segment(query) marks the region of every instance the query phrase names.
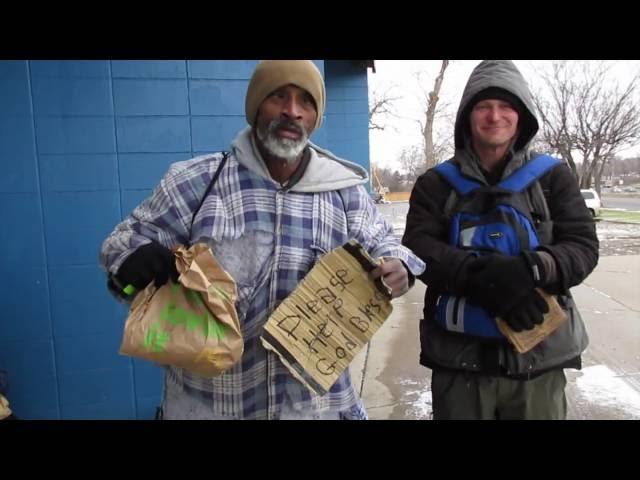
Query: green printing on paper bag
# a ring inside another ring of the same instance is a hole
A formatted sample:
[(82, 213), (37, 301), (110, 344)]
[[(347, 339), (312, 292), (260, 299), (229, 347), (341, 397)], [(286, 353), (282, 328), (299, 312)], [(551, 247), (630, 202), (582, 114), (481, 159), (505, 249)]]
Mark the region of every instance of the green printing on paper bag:
[[(160, 314), (160, 319), (174, 326), (184, 325), (188, 332), (199, 328), (205, 336), (214, 335), (219, 340), (225, 337), (224, 325), (222, 324), (208, 312), (203, 315), (198, 315), (181, 307), (176, 306), (175, 302), (169, 302), (162, 310)], [(206, 308), (198, 292), (186, 290), (186, 295), (189, 300), (206, 310)], [(172, 293), (177, 293), (180, 287), (174, 283), (170, 286)]]
[(152, 324), (149, 330), (146, 334), (144, 338), (143, 343), (144, 348), (155, 353), (159, 353), (164, 351), (170, 336), (169, 332), (162, 330), (161, 324), (157, 323)]

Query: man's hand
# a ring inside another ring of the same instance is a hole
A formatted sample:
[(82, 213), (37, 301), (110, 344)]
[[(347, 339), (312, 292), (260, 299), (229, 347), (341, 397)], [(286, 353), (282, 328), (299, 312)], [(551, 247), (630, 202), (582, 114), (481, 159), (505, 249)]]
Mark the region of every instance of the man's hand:
[(482, 306), (494, 315), (502, 315), (512, 310), (514, 306), (533, 291), (535, 283), (531, 269), (523, 256), (509, 256), (497, 254), (491, 254), (471, 261), (467, 271), (468, 278), (464, 290), (465, 295), (471, 303)]
[(383, 282), (391, 291), (391, 298), (396, 298), (406, 293), (409, 289), (409, 278), (407, 270), (401, 260), (394, 258), (386, 258), (382, 264), (370, 272), (370, 277), (375, 280), (381, 277)]
[(526, 296), (518, 303), (513, 307), (511, 311), (506, 313), (503, 318), (515, 332), (519, 332), (525, 330), (531, 330), (537, 325), (543, 323), (544, 318), (544, 314), (548, 313), (549, 308), (543, 297), (534, 289), (531, 293)]
[(153, 242), (140, 247), (127, 257), (120, 267), (116, 275), (119, 282), (124, 286), (131, 283), (137, 290), (144, 289), (153, 280), (156, 287), (164, 286), (170, 278), (175, 284), (179, 276), (175, 263), (175, 256), (171, 250), (156, 242)]

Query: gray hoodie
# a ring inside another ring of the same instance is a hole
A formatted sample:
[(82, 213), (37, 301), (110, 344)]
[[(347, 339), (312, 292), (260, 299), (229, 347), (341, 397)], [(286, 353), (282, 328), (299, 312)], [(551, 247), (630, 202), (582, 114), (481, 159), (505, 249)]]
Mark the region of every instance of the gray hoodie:
[(520, 119), (520, 132), (514, 147), (516, 151), (522, 150), (530, 142), (537, 132), (539, 127), (535, 113), (535, 109), (527, 83), (513, 62), (509, 60), (485, 60), (478, 65), (471, 74), (464, 90), (457, 114), (455, 125), (455, 149), (464, 148), (469, 132), (464, 130), (468, 122), (468, 115), (470, 111), (470, 101), (480, 92), (491, 87), (500, 88), (516, 96), (523, 104), (525, 108), (524, 117)]
[[(365, 169), (356, 164), (336, 156), (327, 150), (321, 148), (310, 142), (310, 161), (300, 180), (291, 187), (291, 191), (312, 193), (338, 190), (362, 184), (368, 183), (368, 175)], [(265, 163), (254, 141), (251, 126), (241, 131), (232, 143), (232, 153), (240, 163), (250, 170), (263, 178), (273, 181)]]
[(486, 183), (485, 178), (478, 164), (478, 159), (471, 147), (469, 124), (469, 117), (474, 97), (479, 93), (488, 88), (495, 87), (500, 88), (516, 96), (522, 103), (523, 111), (519, 121), (519, 131), (518, 136), (511, 149), (511, 157), (503, 172), (504, 179), (530, 159), (528, 145), (539, 129), (534, 106), (529, 89), (526, 82), (513, 62), (509, 60), (487, 60), (480, 63), (472, 72), (465, 88), (457, 113), (454, 132), (456, 153), (455, 157), (460, 165), (462, 173), (481, 182)]

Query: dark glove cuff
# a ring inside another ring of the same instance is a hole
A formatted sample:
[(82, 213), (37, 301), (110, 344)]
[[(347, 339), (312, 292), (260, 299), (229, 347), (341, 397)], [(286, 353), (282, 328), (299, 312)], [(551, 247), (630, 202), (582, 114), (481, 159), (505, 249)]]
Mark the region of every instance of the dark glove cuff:
[(131, 301), (132, 297), (124, 293), (124, 288), (119, 280), (112, 274), (108, 274), (107, 286), (109, 291), (119, 300), (123, 302), (128, 303)]
[(540, 258), (539, 255), (534, 252), (526, 251), (521, 252), (521, 256), (525, 261), (532, 275), (533, 280), (536, 287), (544, 286), (545, 282), (546, 274), (544, 264)]
[(450, 277), (450, 282), (447, 288), (448, 291), (457, 295), (463, 295), (466, 288), (466, 284), (468, 279), (467, 272), (467, 268), (469, 263), (479, 257), (476, 253), (471, 253), (464, 258), (459, 264), (457, 269), (452, 277)]

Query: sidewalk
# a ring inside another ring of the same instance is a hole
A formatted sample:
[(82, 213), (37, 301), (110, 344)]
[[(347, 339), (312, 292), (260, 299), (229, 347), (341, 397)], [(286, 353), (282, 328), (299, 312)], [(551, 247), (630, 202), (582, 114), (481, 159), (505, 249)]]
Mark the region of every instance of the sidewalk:
[[(640, 419), (640, 255), (601, 257), (598, 267), (585, 282), (572, 290), (590, 336), (590, 345), (583, 356), (583, 369), (579, 371), (567, 370), (567, 395), (569, 406), (568, 419)], [(369, 344), (354, 360), (351, 367), (354, 382), (362, 396), (371, 419), (431, 419), (430, 370), (419, 365), (419, 343), (418, 324), (421, 317), (425, 287), (419, 280), (409, 294), (393, 301), (394, 311)]]

